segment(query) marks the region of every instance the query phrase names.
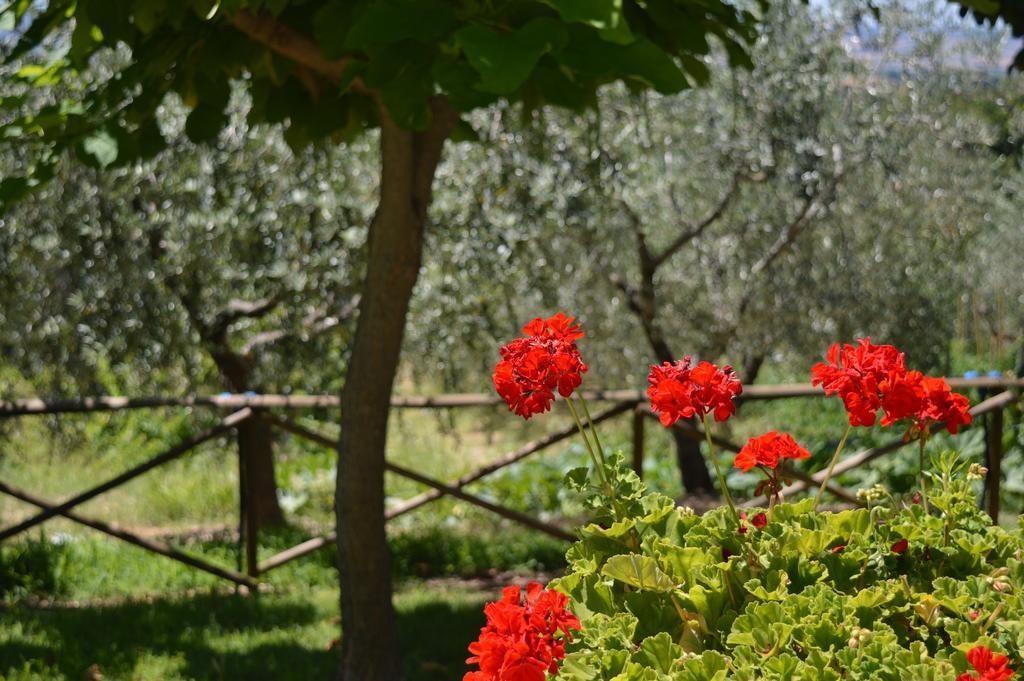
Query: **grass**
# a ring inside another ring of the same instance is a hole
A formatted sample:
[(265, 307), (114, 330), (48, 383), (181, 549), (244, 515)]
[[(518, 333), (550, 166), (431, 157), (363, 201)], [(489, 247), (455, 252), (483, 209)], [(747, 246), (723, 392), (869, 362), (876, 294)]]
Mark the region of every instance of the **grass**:
[[(0, 614), (6, 622), (0, 630), (0, 674), (9, 681), (80, 679), (141, 680), (215, 679), (240, 681), (329, 679), (338, 659), (333, 646), (338, 633), (338, 599), (336, 590), (322, 587), (250, 597), (225, 592), (45, 608), (14, 607)], [(457, 679), (465, 670), (466, 646), (482, 625), (482, 603), (492, 594), (474, 589), (407, 585), (395, 597), (407, 679), (418, 681)]]
[[(34, 537), (4, 548), (0, 563), (27, 544), (36, 570), (52, 570), (51, 578), (19, 591), (0, 604), (0, 677), (9, 681), (35, 679), (74, 681), (93, 678), (143, 680), (212, 679), (329, 679), (338, 657), (333, 647), (339, 634), (338, 594), (331, 550), (323, 551), (269, 573), (259, 595), (236, 595), (224, 582), (190, 568), (108, 538), (76, 535), (55, 543), (52, 538)], [(499, 582), (399, 578), (395, 600), (407, 678), (413, 681), (459, 678), (465, 669), (466, 646), (482, 624), (482, 603), (498, 594)], [(229, 566), (233, 560), (233, 545), (221, 540), (186, 541), (183, 548)], [(426, 550), (443, 553), (444, 549), (426, 542), (417, 548), (409, 539), (401, 550), (412, 557)], [(261, 548), (266, 554), (297, 538), (281, 532)], [(522, 582), (528, 575), (501, 578)]]

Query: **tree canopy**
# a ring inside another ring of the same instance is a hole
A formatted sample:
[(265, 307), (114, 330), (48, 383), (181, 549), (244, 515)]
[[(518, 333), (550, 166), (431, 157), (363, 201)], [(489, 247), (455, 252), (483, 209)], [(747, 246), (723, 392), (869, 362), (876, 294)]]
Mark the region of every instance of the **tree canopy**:
[[(658, 0), (641, 3), (519, 0), (500, 4), (430, 0), (287, 2), (280, 0), (245, 2), (122, 0), (52, 0), (42, 10), (27, 0), (19, 0), (3, 16), (19, 37), (5, 61), (26, 61), (13, 74), (28, 86), (49, 86), (86, 67), (94, 55), (115, 48), (125, 63), (116, 73), (4, 121), (2, 135), (36, 147), (18, 175), (5, 178), (0, 186), (0, 200), (12, 200), (50, 176), (60, 151), (71, 147), (84, 162), (105, 167), (153, 155), (165, 146), (155, 113), (167, 95), (175, 92), (190, 109), (185, 129), (192, 141), (211, 141), (228, 124), (229, 78), (243, 79), (251, 93), (250, 122), (285, 123), (288, 142), (296, 147), (326, 136), (342, 140), (378, 123), (383, 109), (403, 128), (424, 129), (431, 123), (431, 99), (439, 97), (459, 113), (509, 97), (534, 106), (551, 103), (578, 109), (594, 104), (597, 86), (616, 80), (669, 94), (709, 80), (709, 69), (704, 60), (716, 38), (724, 46), (732, 64), (749, 64), (746, 50), (755, 36), (756, 16), (723, 0), (698, 3)], [(15, 97), (3, 102), (8, 110), (33, 98)]]

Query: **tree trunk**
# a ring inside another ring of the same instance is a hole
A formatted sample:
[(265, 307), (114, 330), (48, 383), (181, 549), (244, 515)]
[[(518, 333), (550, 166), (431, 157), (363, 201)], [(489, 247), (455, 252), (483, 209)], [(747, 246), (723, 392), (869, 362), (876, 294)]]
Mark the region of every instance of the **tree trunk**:
[[(710, 473), (701, 451), (700, 441), (687, 435), (679, 430), (673, 429), (671, 431), (676, 446), (677, 460), (684, 490), (688, 494), (718, 496)], [(697, 427), (701, 427), (697, 421), (690, 421)]]
[[(245, 497), (249, 512), (254, 515), (256, 529), (283, 525), (285, 521), (278, 499), (275, 473), (273, 431), (269, 424), (257, 418), (251, 418), (240, 423), (236, 428), (238, 453), (245, 466)], [(235, 393), (244, 393), (250, 389), (250, 367), (245, 358), (229, 350), (222, 348), (211, 351), (211, 355), (229, 388)]]
[(743, 364), (740, 377), (743, 384), (748, 385), (755, 383), (766, 359), (766, 354), (762, 352), (750, 352), (744, 355)]
[(381, 107), (381, 170), (380, 201), (369, 230), (367, 268), (360, 301), (358, 322), (341, 397), (341, 422), (336, 499), (342, 638), (339, 678), (345, 681), (397, 681), (402, 674), (396, 635), (384, 517), (384, 470), (386, 437), (392, 388), (399, 360), (407, 310), (420, 267), (425, 226), (432, 182), (444, 142), (456, 119), (443, 100), (433, 102), (433, 122), (427, 131), (413, 132), (399, 128)]
[(284, 525), (285, 519), (278, 500), (275, 474), (273, 430), (267, 422), (258, 418), (249, 418), (237, 426), (238, 453), (245, 463), (246, 502), (249, 512), (253, 515), (256, 529)]

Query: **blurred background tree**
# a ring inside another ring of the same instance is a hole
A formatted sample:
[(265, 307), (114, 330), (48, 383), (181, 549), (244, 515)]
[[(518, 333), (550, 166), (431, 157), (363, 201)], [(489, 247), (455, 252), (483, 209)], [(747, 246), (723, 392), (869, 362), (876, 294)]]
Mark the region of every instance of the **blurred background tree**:
[[(169, 143), (166, 153), (110, 172), (71, 163), (30, 202), (17, 204), (5, 218), (5, 229), (0, 232), (0, 281), (7, 296), (0, 313), (0, 354), (42, 395), (168, 392), (337, 392), (345, 374), (309, 370), (327, 361), (343, 367), (363, 269), (361, 253), (373, 185), (372, 154), (366, 143), (291, 153), (278, 131), (245, 123), (247, 102), (240, 92), (235, 98), (231, 120), (214, 145), (193, 145), (184, 134), (185, 110), (172, 103), (165, 106), (160, 119)], [(252, 418), (238, 428), (239, 453), (246, 460), (247, 497), (260, 526), (283, 522), (276, 492), (272, 433), (268, 424)], [(348, 162), (337, 163), (337, 154), (343, 152)]]
[[(940, 4), (925, 15), (892, 7), (885, 29), (841, 7), (826, 12), (797, 7), (774, 8), (754, 53), (755, 69), (710, 82), (704, 90), (670, 97), (607, 93), (599, 116), (581, 117), (548, 112), (523, 119), (509, 107), (479, 114), (474, 123), (483, 143), (458, 147), (440, 173), (436, 206), (446, 229), (435, 234), (414, 308), (409, 344), (435, 361), (411, 367), (453, 389), (484, 389), (495, 344), (538, 310), (570, 309), (583, 318), (593, 338), (586, 351), (602, 372), (587, 379), (607, 387), (642, 387), (644, 362), (662, 362), (686, 354), (734, 362), (746, 381), (754, 381), (766, 362), (773, 376), (806, 381), (787, 367), (804, 366), (832, 341), (868, 334), (906, 349), (915, 365), (948, 372), (959, 311), (1000, 290), (1005, 306), (1019, 311), (1023, 298), (984, 278), (1021, 268), (1021, 252), (993, 246), (1005, 230), (1020, 231), (1014, 160), (992, 152), (1016, 134), (1005, 131), (1005, 107), (1008, 92), (1019, 91), (1020, 77), (999, 74), (1000, 36), (968, 32), (972, 55), (989, 59), (966, 68), (953, 62), (952, 19)], [(707, 493), (711, 484), (696, 442), (678, 435), (679, 463), (686, 491)], [(1002, 339), (1008, 347), (1021, 338), (1016, 330)], [(853, 41), (860, 31), (871, 41)]]

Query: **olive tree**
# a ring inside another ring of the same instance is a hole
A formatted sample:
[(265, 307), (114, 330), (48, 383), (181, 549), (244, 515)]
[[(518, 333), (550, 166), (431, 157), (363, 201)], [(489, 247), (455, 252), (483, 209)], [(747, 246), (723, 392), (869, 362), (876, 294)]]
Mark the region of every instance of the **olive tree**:
[[(344, 147), (349, 163), (336, 163), (334, 148), (292, 154), (277, 131), (262, 125), (253, 129), (244, 122), (244, 97), (237, 97), (229, 123), (213, 144), (197, 146), (184, 137), (182, 106), (168, 103), (160, 120), (170, 147), (162, 155), (105, 171), (70, 163), (29, 202), (18, 203), (5, 217), (0, 242), (7, 299), (0, 314), (0, 347), (6, 362), (33, 379), (34, 389), (47, 392), (66, 387), (91, 395), (102, 390), (99, 378), (110, 365), (118, 376), (130, 376), (134, 391), (226, 390), (233, 392), (319, 392), (338, 387), (340, 374), (315, 371), (325, 355), (340, 359), (355, 307), (367, 198), (359, 173), (371, 170), (372, 149), (363, 143)], [(272, 431), (267, 423), (253, 419), (240, 424), (237, 435), (240, 456), (246, 461), (246, 495), (258, 527), (284, 521), (276, 494)]]
[[(445, 321), (443, 334), (413, 332), (417, 349), (441, 348), (448, 372), (460, 357), (471, 380), (487, 370), (494, 343), (533, 309), (570, 307), (601, 342), (586, 349), (612, 387), (642, 386), (643, 374), (630, 368), (687, 354), (736, 362), (745, 380), (753, 381), (764, 361), (795, 358), (802, 364), (836, 339), (871, 333), (907, 349), (919, 365), (945, 369), (959, 292), (964, 290), (977, 239), (996, 228), (1003, 182), (1000, 165), (983, 145), (983, 120), (963, 109), (962, 81), (972, 78), (920, 48), (910, 55), (885, 55), (885, 63), (901, 67), (900, 79), (883, 74), (872, 60), (849, 55), (847, 40), (857, 25), (852, 18), (804, 7), (776, 7), (768, 15), (753, 54), (755, 69), (712, 81), (705, 88), (671, 97), (606, 91), (598, 115), (583, 118), (547, 112), (520, 121), (515, 111), (500, 108), (476, 115), (475, 126), (486, 143), (453, 151), (454, 167), (442, 169), (437, 198), (440, 219), (455, 229), (434, 235), (424, 282), (415, 299), (415, 312)], [(708, 492), (712, 483), (694, 440), (675, 432), (684, 487), (690, 492)], [(890, 30), (931, 46), (941, 12), (920, 17), (921, 7), (912, 19), (928, 28), (909, 27), (902, 21)], [(1011, 252), (992, 254), (1009, 271), (1017, 261)], [(887, 35), (873, 49), (885, 54)]]

